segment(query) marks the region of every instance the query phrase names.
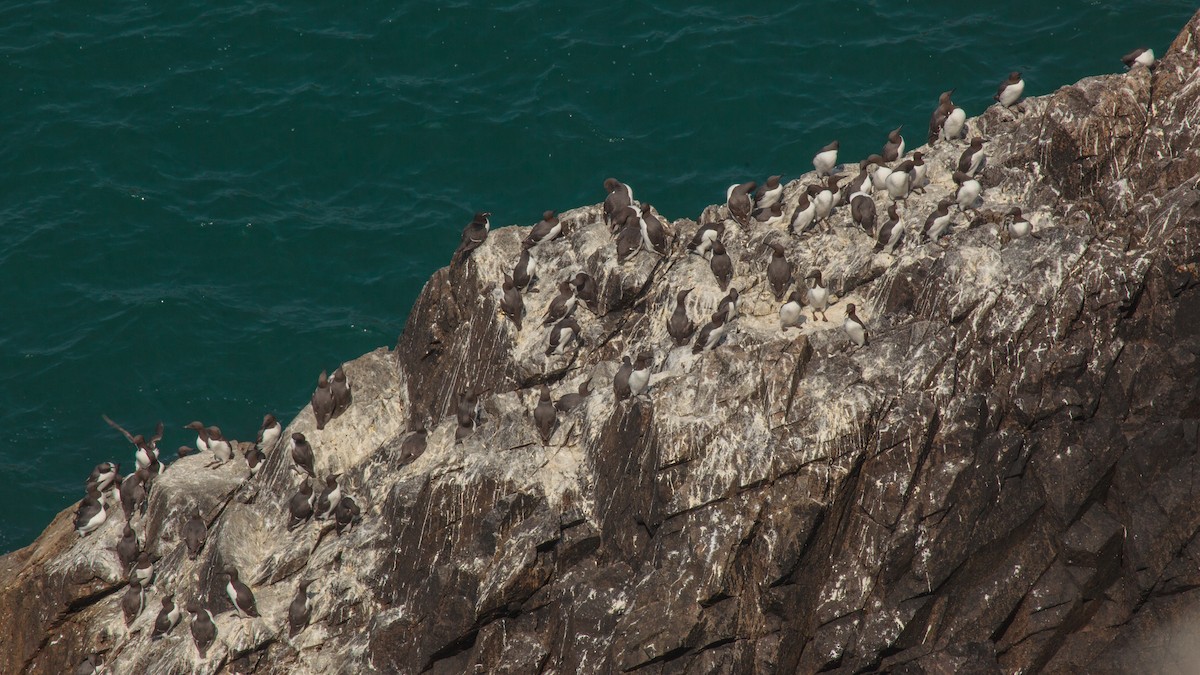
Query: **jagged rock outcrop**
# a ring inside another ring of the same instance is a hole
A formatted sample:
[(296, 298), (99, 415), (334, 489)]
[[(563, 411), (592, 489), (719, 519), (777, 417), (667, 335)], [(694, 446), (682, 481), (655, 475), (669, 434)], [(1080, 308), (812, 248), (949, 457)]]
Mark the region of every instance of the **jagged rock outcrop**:
[[(498, 313), (500, 282), (516, 260), (526, 228), (497, 229), (466, 263), (438, 271), (424, 289), (395, 350), (379, 350), (347, 364), (354, 403), (319, 432), (308, 408), (284, 432), (303, 432), (314, 447), (318, 477), (340, 472), (342, 489), (362, 506), (362, 523), (339, 536), (329, 520), (287, 529), (287, 502), (299, 484), (284, 440), (253, 479), (240, 459), (210, 470), (204, 457), (183, 457), (158, 478), (135, 528), (160, 560), (144, 612), (126, 629), (119, 604), (125, 581), (113, 549), (124, 525), (118, 515), (89, 537), (77, 537), (64, 511), (32, 546), (0, 559), (0, 672), (65, 672), (96, 651), (115, 672), (764, 672), (957, 672), (1170, 670), (1195, 658), (1175, 651), (1195, 629), (1200, 590), (1200, 359), (1200, 81), (1197, 14), (1154, 69), (1091, 78), (1026, 103), (1020, 115), (994, 106), (968, 124), (988, 141), (981, 212), (955, 215), (956, 229), (944, 244), (906, 242), (894, 256), (881, 253), (841, 208), (827, 230), (789, 238), (781, 227), (729, 225), (724, 238), (741, 298), (733, 332), (712, 352), (675, 348), (665, 328), (678, 290), (693, 287), (688, 312), (701, 325), (723, 297), (705, 260), (683, 250), (697, 223), (676, 219), (674, 246), (665, 260), (644, 252), (620, 266), (598, 205), (563, 213), (569, 234), (536, 249), (541, 275), (522, 331)], [(783, 332), (765, 272), (771, 239), (784, 240), (797, 277), (818, 267), (837, 298), (828, 317)], [(557, 281), (586, 270), (600, 285), (600, 312), (577, 308), (584, 344), (549, 358), (542, 318)], [(219, 634), (206, 659), (200, 660), (184, 621), (161, 641), (149, 640), (159, 599), (169, 591), (212, 610)], [(930, 184), (901, 210), (911, 234), (953, 186), (949, 172), (965, 144), (942, 142), (926, 150)], [(595, 391), (542, 443), (530, 416), (544, 382), (558, 399), (586, 378)], [(647, 350), (656, 357), (648, 393), (616, 402), (610, 383), (622, 358)], [(232, 564), (255, 592), (260, 618), (237, 618), (219, 573)], [(464, 441), (455, 443), (457, 395), (482, 390), (480, 425)], [(289, 638), (286, 613), (300, 579), (311, 579), (312, 616), (308, 627)], [(209, 526), (207, 542), (195, 561), (180, 546), (180, 529), (197, 504)], [(1041, 239), (1006, 240), (1000, 218), (1012, 206), (1022, 207)], [(869, 346), (854, 349), (840, 326), (848, 303), (856, 304), (871, 333)], [(413, 453), (404, 440), (425, 422), (431, 426), (424, 452)], [(810, 175), (785, 188), (785, 224)], [(725, 207), (709, 207), (703, 221), (725, 217)]]

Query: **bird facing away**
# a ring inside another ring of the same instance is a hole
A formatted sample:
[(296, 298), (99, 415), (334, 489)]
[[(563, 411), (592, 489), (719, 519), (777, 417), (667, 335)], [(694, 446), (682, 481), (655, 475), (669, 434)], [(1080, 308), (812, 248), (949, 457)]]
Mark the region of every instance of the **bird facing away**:
[(557, 420), (557, 411), (552, 401), (549, 388), (543, 383), (540, 390), (539, 400), (533, 411), (534, 422), (543, 443), (548, 444), (553, 433)]
[(688, 317), (685, 303), (686, 297), (693, 289), (686, 289), (679, 292), (676, 297), (676, 307), (668, 320), (668, 331), (677, 346), (687, 345), (696, 329), (695, 324)]

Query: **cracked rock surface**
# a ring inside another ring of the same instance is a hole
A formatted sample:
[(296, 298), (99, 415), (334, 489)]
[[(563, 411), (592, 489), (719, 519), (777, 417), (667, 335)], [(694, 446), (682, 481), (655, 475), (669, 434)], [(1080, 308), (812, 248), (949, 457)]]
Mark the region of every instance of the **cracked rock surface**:
[[(741, 298), (731, 332), (712, 352), (676, 348), (666, 328), (678, 291), (689, 287), (688, 316), (703, 326), (723, 297), (706, 259), (685, 251), (698, 223), (677, 218), (666, 258), (643, 251), (620, 265), (599, 204), (565, 212), (568, 234), (534, 249), (539, 271), (520, 332), (499, 312), (500, 284), (516, 262), (527, 227), (499, 228), (462, 264), (440, 270), (427, 283), (394, 350), (380, 349), (346, 364), (354, 403), (319, 432), (307, 408), (283, 432), (304, 432), (314, 450), (318, 477), (334, 474), (362, 509), (361, 523), (339, 535), (327, 519), (287, 530), (287, 503), (300, 483), (284, 440), (253, 479), (240, 458), (214, 469), (198, 455), (179, 459), (157, 478), (134, 528), (158, 560), (144, 611), (126, 628), (120, 606), (126, 583), (114, 550), (125, 523), (113, 496), (108, 523), (81, 539), (64, 510), (33, 545), (0, 558), (0, 672), (62, 673), (97, 651), (112, 672), (762, 673), (779, 672), (1119, 672), (1182, 669), (1195, 660), (1200, 605), (1200, 13), (1154, 68), (1090, 78), (1025, 103), (1020, 113), (993, 106), (969, 122), (970, 134), (987, 138), (979, 211), (951, 210), (954, 226), (941, 243), (913, 237), (940, 199), (955, 191), (950, 172), (967, 142), (941, 142), (924, 150), (930, 183), (899, 210), (910, 234), (893, 255), (881, 253), (843, 207), (803, 236), (784, 229), (811, 173), (785, 186), (783, 225), (727, 223), (724, 238)], [(774, 240), (783, 241), (797, 279), (818, 268), (835, 299), (824, 322), (805, 308), (800, 326), (783, 330), (765, 270)], [(543, 318), (560, 280), (590, 273), (600, 288), (598, 312), (576, 307), (583, 340), (550, 357)], [(181, 605), (194, 598), (215, 615), (217, 640), (201, 660), (185, 619), (162, 640), (149, 640), (161, 598), (172, 591)], [(531, 417), (543, 383), (557, 401), (587, 378), (594, 392), (542, 441)], [(648, 391), (617, 401), (611, 383), (623, 358), (654, 355)], [(238, 618), (219, 574), (232, 564), (255, 593), (260, 618)], [(312, 579), (310, 625), (289, 638), (286, 613), (301, 579)], [(198, 559), (188, 560), (179, 532), (197, 505), (209, 528)], [(456, 443), (457, 396), (482, 391), (475, 433)], [(869, 345), (854, 348), (841, 325), (850, 302), (871, 331)], [(1020, 206), (1040, 238), (1008, 239), (1002, 216)], [(424, 423), (430, 428), (423, 453), (404, 443)], [(713, 205), (700, 222), (723, 220), (728, 208)], [(634, 186), (636, 197), (653, 201), (654, 186)], [(874, 196), (881, 220), (890, 200)]]

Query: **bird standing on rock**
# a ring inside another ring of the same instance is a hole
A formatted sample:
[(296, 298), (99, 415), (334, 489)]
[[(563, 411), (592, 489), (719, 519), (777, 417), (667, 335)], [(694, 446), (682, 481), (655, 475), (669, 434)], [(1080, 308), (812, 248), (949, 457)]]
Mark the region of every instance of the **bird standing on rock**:
[(264, 416), (263, 421), (257, 436), (256, 442), (256, 446), (260, 451), (264, 451), (274, 448), (282, 433), (282, 426), (273, 414), (269, 413)]
[(317, 430), (323, 430), (326, 424), (332, 419), (334, 407), (334, 401), (327, 372), (323, 370), (319, 376), (317, 386), (311, 398), (312, 411), (316, 420), (316, 426)]
[(848, 304), (846, 308), (846, 315), (843, 324), (844, 329), (854, 343), (860, 347), (863, 347), (869, 344), (869, 339), (868, 332), (865, 325), (857, 316), (855, 312), (856, 309), (854, 304)]
[(167, 595), (162, 599), (160, 611), (156, 618), (151, 638), (153, 640), (158, 640), (170, 632), (179, 621), (182, 613), (180, 609), (174, 602), (174, 594), (172, 593)]
[(924, 225), (924, 231), (927, 237), (932, 241), (936, 241), (948, 230), (950, 223), (949, 206), (954, 203), (954, 199), (948, 197), (940, 200), (935, 211), (930, 214), (927, 218)]
[(562, 412), (567, 413), (582, 404), (590, 394), (590, 379), (586, 379), (579, 385), (577, 393), (569, 393), (564, 395), (555, 403), (555, 407)]
[(545, 353), (547, 357), (562, 353), (566, 348), (567, 344), (574, 340), (582, 342), (582, 329), (573, 316), (567, 316), (559, 322), (551, 329), (549, 345)]
[(621, 365), (618, 369), (614, 377), (614, 395), (616, 401), (621, 401), (631, 397), (631, 392), (629, 381), (630, 375), (633, 370), (633, 366), (628, 356), (623, 356)]
[(597, 284), (594, 278), (590, 275), (583, 272), (578, 272), (575, 276), (571, 283), (575, 288), (575, 294), (578, 300), (584, 303), (593, 314), (599, 314), (599, 292)]
[(502, 285), (502, 296), (499, 304), (499, 308), (502, 314), (512, 321), (518, 331), (520, 331), (524, 309), (523, 297), (515, 286), (510, 276), (505, 273)]
[(760, 186), (757, 190), (753, 199), (756, 206), (756, 210), (763, 210), (768, 209), (781, 202), (783, 190), (781, 182), (782, 175), (773, 175), (768, 178), (764, 185)]
[(823, 177), (829, 175), (837, 163), (837, 159), (839, 146), (839, 142), (835, 140), (820, 150), (813, 158), (813, 164), (818, 177)]
[(545, 317), (543, 321), (543, 326), (549, 326), (558, 322), (572, 313), (576, 304), (575, 287), (568, 281), (563, 281), (558, 284), (559, 294), (552, 300), (549, 306)]
[(287, 528), (290, 531), (303, 522), (307, 520), (313, 515), (312, 500), (312, 489), (310, 479), (306, 478), (301, 484), (297, 492), (289, 501), (289, 520)]
[(207, 535), (206, 524), (201, 514), (200, 508), (196, 506), (192, 515), (185, 523), (181, 530), (180, 537), (185, 543), (189, 560), (195, 560), (198, 556), (205, 543)]
[(689, 341), (695, 331), (695, 324), (689, 319), (686, 309), (685, 301), (687, 296), (693, 289), (686, 289), (679, 292), (676, 296), (676, 307), (667, 322), (668, 331), (677, 346), (683, 346)]
[(888, 133), (888, 140), (885, 144), (881, 154), (885, 162), (890, 162), (895, 161), (904, 154), (905, 146), (904, 140), (900, 133), (902, 129), (903, 125)]
[(813, 318), (816, 319), (816, 314), (820, 311), (823, 321), (828, 321), (825, 312), (829, 303), (829, 295), (827, 289), (822, 283), (822, 275), (820, 270), (813, 270), (810, 274), (807, 279), (812, 282), (809, 286), (806, 297), (808, 303), (812, 309)]
[(767, 244), (773, 251), (772, 258), (767, 267), (767, 277), (777, 301), (782, 299), (792, 281), (792, 267), (786, 257), (786, 250), (782, 243), (777, 240)]
[(811, 198), (810, 192), (814, 186), (810, 186), (802, 191), (797, 205), (788, 226), (788, 233), (798, 235), (803, 234), (815, 220), (816, 210), (815, 202)]
[(487, 237), (490, 229), (490, 212), (478, 212), (463, 230), (460, 244), (452, 258), (452, 263), (456, 261), (463, 262), (472, 252), (483, 244)]
[(746, 183), (731, 185), (727, 191), (727, 204), (731, 218), (744, 227), (748, 227), (750, 217), (754, 208), (753, 193), (757, 187), (757, 182), (751, 181)]
[(982, 168), (986, 160), (986, 154), (983, 148), (983, 139), (980, 137), (976, 137), (971, 140), (969, 147), (960, 155), (956, 170), (969, 176), (975, 176)]
[(333, 417), (338, 417), (348, 409), (352, 401), (352, 391), (343, 367), (339, 366), (334, 372), (330, 382), (330, 387), (334, 402)]
[(550, 440), (557, 422), (557, 411), (552, 401), (549, 388), (543, 383), (540, 390), (539, 400), (533, 411), (533, 417), (535, 425), (542, 440), (543, 444), (548, 444)]
[(693, 354), (698, 354), (705, 351), (710, 351), (718, 345), (729, 329), (729, 324), (726, 322), (725, 313), (718, 311), (712, 315), (711, 320), (701, 329), (692, 349)]
[(238, 615), (244, 618), (259, 617), (254, 596), (249, 586), (239, 580), (238, 570), (231, 566), (226, 569), (225, 574), (228, 578), (225, 590)]
[(961, 211), (972, 210), (976, 210), (976, 204), (980, 199), (982, 191), (982, 186), (978, 180), (965, 173), (957, 170), (953, 175), (953, 179), (958, 185), (955, 199)]
[(529, 234), (523, 241), (523, 243), (528, 243), (531, 247), (552, 241), (563, 231), (563, 226), (556, 212), (552, 210), (548, 210), (543, 213), (542, 220), (533, 226)]
[(293, 469), (299, 473), (303, 473), (311, 477), (315, 477), (313, 449), (302, 433), (296, 432), (292, 434), (292, 442), (291, 455), (294, 464)]
[(1025, 84), (1020, 72), (1015, 71), (1010, 73), (1007, 79), (999, 85), (999, 88), (994, 96), (994, 100), (1004, 107), (1009, 108), (1018, 102), (1023, 94)]
[(201, 607), (197, 601), (193, 600), (187, 604), (187, 610), (192, 614), (191, 633), (201, 659), (206, 659), (208, 649), (216, 639), (217, 631), (216, 626), (210, 611)]
[(733, 274), (732, 262), (722, 242), (720, 240), (713, 242), (713, 255), (710, 261), (710, 267), (716, 279), (721, 290), (726, 290), (732, 278)]
[(876, 235), (877, 242), (876, 250), (891, 255), (905, 234), (905, 228), (900, 219), (897, 209), (897, 205), (894, 201), (888, 208), (888, 219), (879, 229)]
[(641, 352), (637, 358), (629, 375), (628, 384), (631, 396), (638, 396), (646, 390), (648, 386), (650, 378), (650, 371), (653, 360), (652, 355), (648, 352)]
[(790, 327), (797, 327), (801, 324), (802, 317), (803, 295), (799, 289), (794, 289), (789, 296), (788, 300), (781, 306), (779, 311), (781, 330), (785, 330)]
[(521, 290), (525, 290), (529, 289), (536, 273), (536, 260), (532, 254), (533, 245), (522, 243), (522, 250), (514, 267), (512, 277), (513, 283), (516, 288)]
[(709, 252), (713, 244), (723, 236), (725, 228), (724, 221), (709, 223), (700, 225), (688, 246), (689, 252), (702, 256)]
[(733, 321), (738, 315), (738, 310), (739, 290), (735, 287), (731, 287), (726, 295), (718, 303), (717, 313), (722, 314), (726, 323)]
[(308, 625), (311, 615), (311, 606), (306, 592), (313, 581), (304, 579), (299, 582), (296, 595), (289, 606), (288, 618), (289, 628), (289, 637), (293, 637), (301, 631)]
[(633, 193), (630, 187), (614, 178), (607, 178), (604, 182), (604, 188), (608, 193), (603, 204), (604, 223), (613, 231), (613, 219), (616, 213), (624, 207), (633, 206)]

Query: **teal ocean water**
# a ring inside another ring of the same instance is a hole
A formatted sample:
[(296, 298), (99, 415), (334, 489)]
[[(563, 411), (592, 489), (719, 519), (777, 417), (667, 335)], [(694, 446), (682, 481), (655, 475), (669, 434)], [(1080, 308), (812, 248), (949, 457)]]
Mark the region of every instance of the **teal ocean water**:
[(731, 183), (810, 170), (814, 151), (837, 137), (844, 161), (879, 151), (887, 131), (903, 122), (911, 146), (919, 145), (939, 92), (957, 86), (956, 102), (978, 115), (1010, 69), (1024, 71), (1029, 95), (1045, 94), (1086, 75), (1121, 71), (1120, 55), (1139, 45), (1163, 52), (1195, 8), (1195, 2), (1156, 0), (975, 3), (823, 2), (724, 9), (730, 3), (658, 2), (565, 3), (531, 0), (502, 3), (272, 3), (181, 0), (175, 3), (0, 3), (0, 195), (0, 379), (0, 553), (29, 543), (58, 511), (80, 498), (91, 466), (107, 459), (133, 465), (131, 446), (100, 419), (105, 412), (137, 433), (165, 421), (164, 459), (195, 436), (179, 428), (194, 418), (221, 426), (227, 437), (252, 438), (265, 411), (287, 420), (306, 403), (319, 371), (396, 341), (412, 302), (429, 274), (447, 262), (472, 211), (490, 210), (494, 225), (532, 224), (547, 210), (600, 202), (604, 177), (618, 176), (670, 218), (695, 217)]

